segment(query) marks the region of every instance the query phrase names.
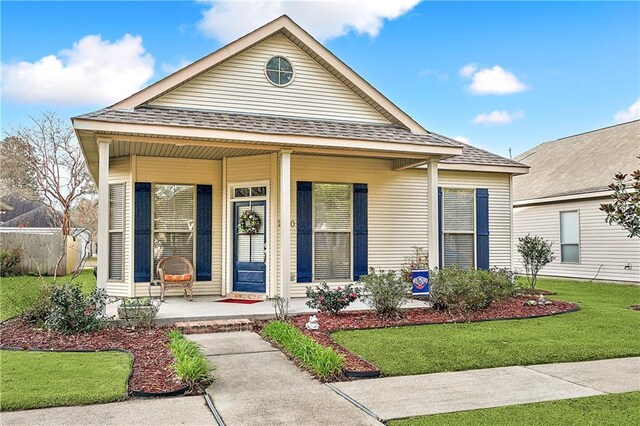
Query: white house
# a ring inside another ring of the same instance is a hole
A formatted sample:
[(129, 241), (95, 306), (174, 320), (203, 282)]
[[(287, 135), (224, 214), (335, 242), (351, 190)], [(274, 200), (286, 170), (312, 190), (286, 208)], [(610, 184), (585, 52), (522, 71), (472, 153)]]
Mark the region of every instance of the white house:
[[(557, 258), (543, 269), (541, 274), (562, 277), (633, 282), (640, 283), (640, 238), (627, 238), (628, 233), (617, 225), (610, 225), (605, 222), (606, 214), (599, 210), (600, 204), (611, 202), (611, 191), (608, 187), (616, 173), (622, 172), (628, 174), (639, 168), (640, 142), (640, 119), (631, 122), (575, 135), (541, 144), (515, 158), (531, 167), (530, 173), (514, 178), (514, 240), (527, 234), (539, 235), (553, 243), (553, 250)], [(522, 267), (518, 255), (514, 267)]]
[[(371, 267), (397, 270), (416, 244), (429, 249), (431, 266), (458, 264), (464, 267), (512, 266), (512, 176), (527, 173), (527, 166), (426, 130), (286, 16), (283, 16), (108, 108), (73, 118), (73, 124), (92, 174), (98, 183), (100, 196), (98, 282), (113, 295), (145, 295), (159, 259), (171, 255), (184, 255), (195, 265), (195, 294), (274, 296), (303, 296), (309, 283), (325, 281), (336, 286), (355, 281)], [(258, 232), (251, 236), (238, 226), (242, 215), (251, 210), (261, 219)]]

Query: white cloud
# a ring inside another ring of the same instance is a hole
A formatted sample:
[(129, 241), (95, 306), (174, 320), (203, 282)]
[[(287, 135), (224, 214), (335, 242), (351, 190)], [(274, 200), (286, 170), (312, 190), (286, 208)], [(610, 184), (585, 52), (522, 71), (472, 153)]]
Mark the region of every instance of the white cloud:
[(472, 122), (475, 124), (506, 124), (523, 117), (525, 113), (519, 112), (515, 112), (511, 113), (507, 111), (501, 110), (495, 110), (490, 113), (486, 113), (480, 114), (475, 117)]
[(162, 63), (161, 68), (166, 74), (171, 74), (185, 67), (193, 62), (182, 58), (181, 59), (174, 63)]
[(473, 63), (464, 66), (459, 70), (459, 74), (464, 77), (472, 79), (469, 89), (472, 93), (479, 94), (490, 94), (503, 95), (521, 92), (529, 88), (523, 83), (512, 73), (498, 65), (488, 68), (478, 69), (478, 65)]
[(457, 136), (453, 138), (454, 140), (467, 144), (471, 144), (471, 143), (470, 139), (464, 136)]
[(284, 14), (288, 15), (318, 40), (323, 41), (342, 36), (350, 32), (376, 37), (383, 26), (385, 20), (391, 20), (399, 17), (411, 10), (420, 0), (367, 0), (295, 1), (273, 0), (229, 1), (208, 0), (202, 2), (209, 4), (209, 8), (204, 11), (202, 19), (198, 22), (198, 27), (205, 34), (227, 43)]
[(153, 74), (155, 60), (151, 54), (145, 52), (141, 37), (127, 34), (117, 41), (102, 40), (101, 35), (88, 35), (73, 44), (71, 49), (61, 50), (58, 54), (45, 56), (34, 62), (23, 61), (11, 64), (2, 64), (2, 96), (9, 101), (19, 103), (68, 105), (109, 104), (124, 98), (141, 89)]
[(621, 123), (630, 121), (640, 119), (640, 97), (626, 110), (619, 111), (615, 114), (614, 119), (616, 123)]

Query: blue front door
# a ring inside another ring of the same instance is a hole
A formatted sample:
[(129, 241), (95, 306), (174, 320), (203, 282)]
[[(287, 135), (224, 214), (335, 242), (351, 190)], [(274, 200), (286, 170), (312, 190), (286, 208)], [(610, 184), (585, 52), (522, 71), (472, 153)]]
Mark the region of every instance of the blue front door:
[[(233, 224), (234, 228), (233, 232), (234, 238), (234, 254), (233, 287), (234, 291), (255, 292), (266, 293), (266, 267), (265, 263), (266, 257), (266, 201), (244, 201), (240, 202), (234, 202), (234, 220)], [(238, 225), (238, 220), (246, 211), (252, 211), (256, 213), (260, 219), (260, 227), (257, 233), (249, 235), (239, 230)]]

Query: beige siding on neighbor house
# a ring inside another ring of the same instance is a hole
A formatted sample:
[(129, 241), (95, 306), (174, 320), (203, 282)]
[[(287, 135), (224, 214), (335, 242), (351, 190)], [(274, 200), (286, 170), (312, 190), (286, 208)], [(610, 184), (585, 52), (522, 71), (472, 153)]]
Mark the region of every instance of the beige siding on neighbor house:
[(124, 265), (123, 270), (123, 280), (119, 281), (107, 280), (106, 289), (109, 295), (126, 297), (131, 296), (131, 292), (129, 284), (131, 276), (131, 255), (129, 249), (132, 237), (131, 226), (133, 217), (132, 212), (132, 186), (129, 157), (122, 157), (118, 158), (111, 158), (109, 166), (109, 184), (116, 184), (123, 183), (126, 185), (125, 190), (125, 214), (124, 243), (123, 261)]
[[(212, 185), (213, 198), (212, 203), (212, 280), (208, 282), (195, 282), (194, 287), (194, 294), (198, 295), (211, 294), (220, 294), (222, 281), (222, 186), (222, 162), (215, 160), (207, 160), (149, 157), (137, 156), (136, 161), (136, 182), (143, 182), (174, 184), (208, 184)], [(135, 292), (136, 296), (145, 296), (148, 291), (148, 283), (135, 283)], [(180, 289), (169, 290), (168, 295), (181, 295)]]
[[(203, 109), (243, 113), (282, 115), (305, 118), (356, 121), (382, 123), (390, 123), (386, 119), (288, 39), (281, 34), (277, 34), (221, 64), (177, 88), (150, 103), (155, 106)], [(285, 56), (291, 61), (295, 73), (293, 81), (286, 87), (276, 87), (267, 80), (264, 71), (265, 63), (275, 55)]]
[[(640, 238), (631, 239), (626, 237), (627, 233), (621, 227), (608, 225), (604, 220), (604, 213), (598, 210), (600, 204), (606, 202), (608, 198), (563, 202), (514, 208), (514, 246), (517, 242), (517, 238), (528, 234), (541, 236), (553, 243), (553, 250), (557, 258), (540, 272), (545, 275), (573, 278), (591, 279), (597, 275), (597, 279), (602, 280), (640, 282)], [(580, 263), (562, 263), (560, 259), (560, 211), (579, 211)], [(514, 249), (514, 267), (522, 268), (521, 258)], [(626, 264), (631, 264), (631, 269), (624, 270)]]

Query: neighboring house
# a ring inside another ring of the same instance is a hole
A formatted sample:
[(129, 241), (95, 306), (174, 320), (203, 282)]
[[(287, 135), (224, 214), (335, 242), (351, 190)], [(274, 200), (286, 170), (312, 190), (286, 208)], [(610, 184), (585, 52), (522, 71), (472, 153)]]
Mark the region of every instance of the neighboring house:
[[(371, 267), (397, 270), (416, 245), (429, 249), (432, 266), (458, 264), (463, 267), (511, 267), (511, 176), (528, 172), (527, 166), (426, 130), (287, 17), (283, 16), (106, 109), (72, 118), (74, 127), (91, 171), (99, 186), (98, 283), (115, 296), (145, 295), (159, 259), (173, 254), (187, 257), (195, 265), (195, 293), (219, 295), (303, 296), (309, 283), (328, 282), (335, 287), (356, 280)], [(246, 212), (253, 211), (261, 219), (258, 231), (252, 235), (238, 225)]]
[(10, 211), (3, 212), (0, 227), (11, 228), (54, 228), (58, 227), (55, 217), (51, 215), (48, 208), (40, 202), (26, 199), (15, 195), (8, 195), (3, 197), (1, 201), (12, 207)]
[[(628, 232), (616, 224), (610, 225), (605, 222), (606, 214), (599, 210), (600, 204), (611, 202), (609, 185), (615, 174), (620, 172), (628, 174), (639, 168), (640, 142), (640, 120), (630, 122), (543, 143), (515, 158), (530, 166), (530, 173), (514, 178), (514, 244), (518, 238), (527, 234), (538, 235), (552, 242), (556, 260), (542, 269), (542, 275), (588, 279), (640, 282), (640, 238), (627, 238)], [(522, 267), (519, 255), (514, 267)]]

